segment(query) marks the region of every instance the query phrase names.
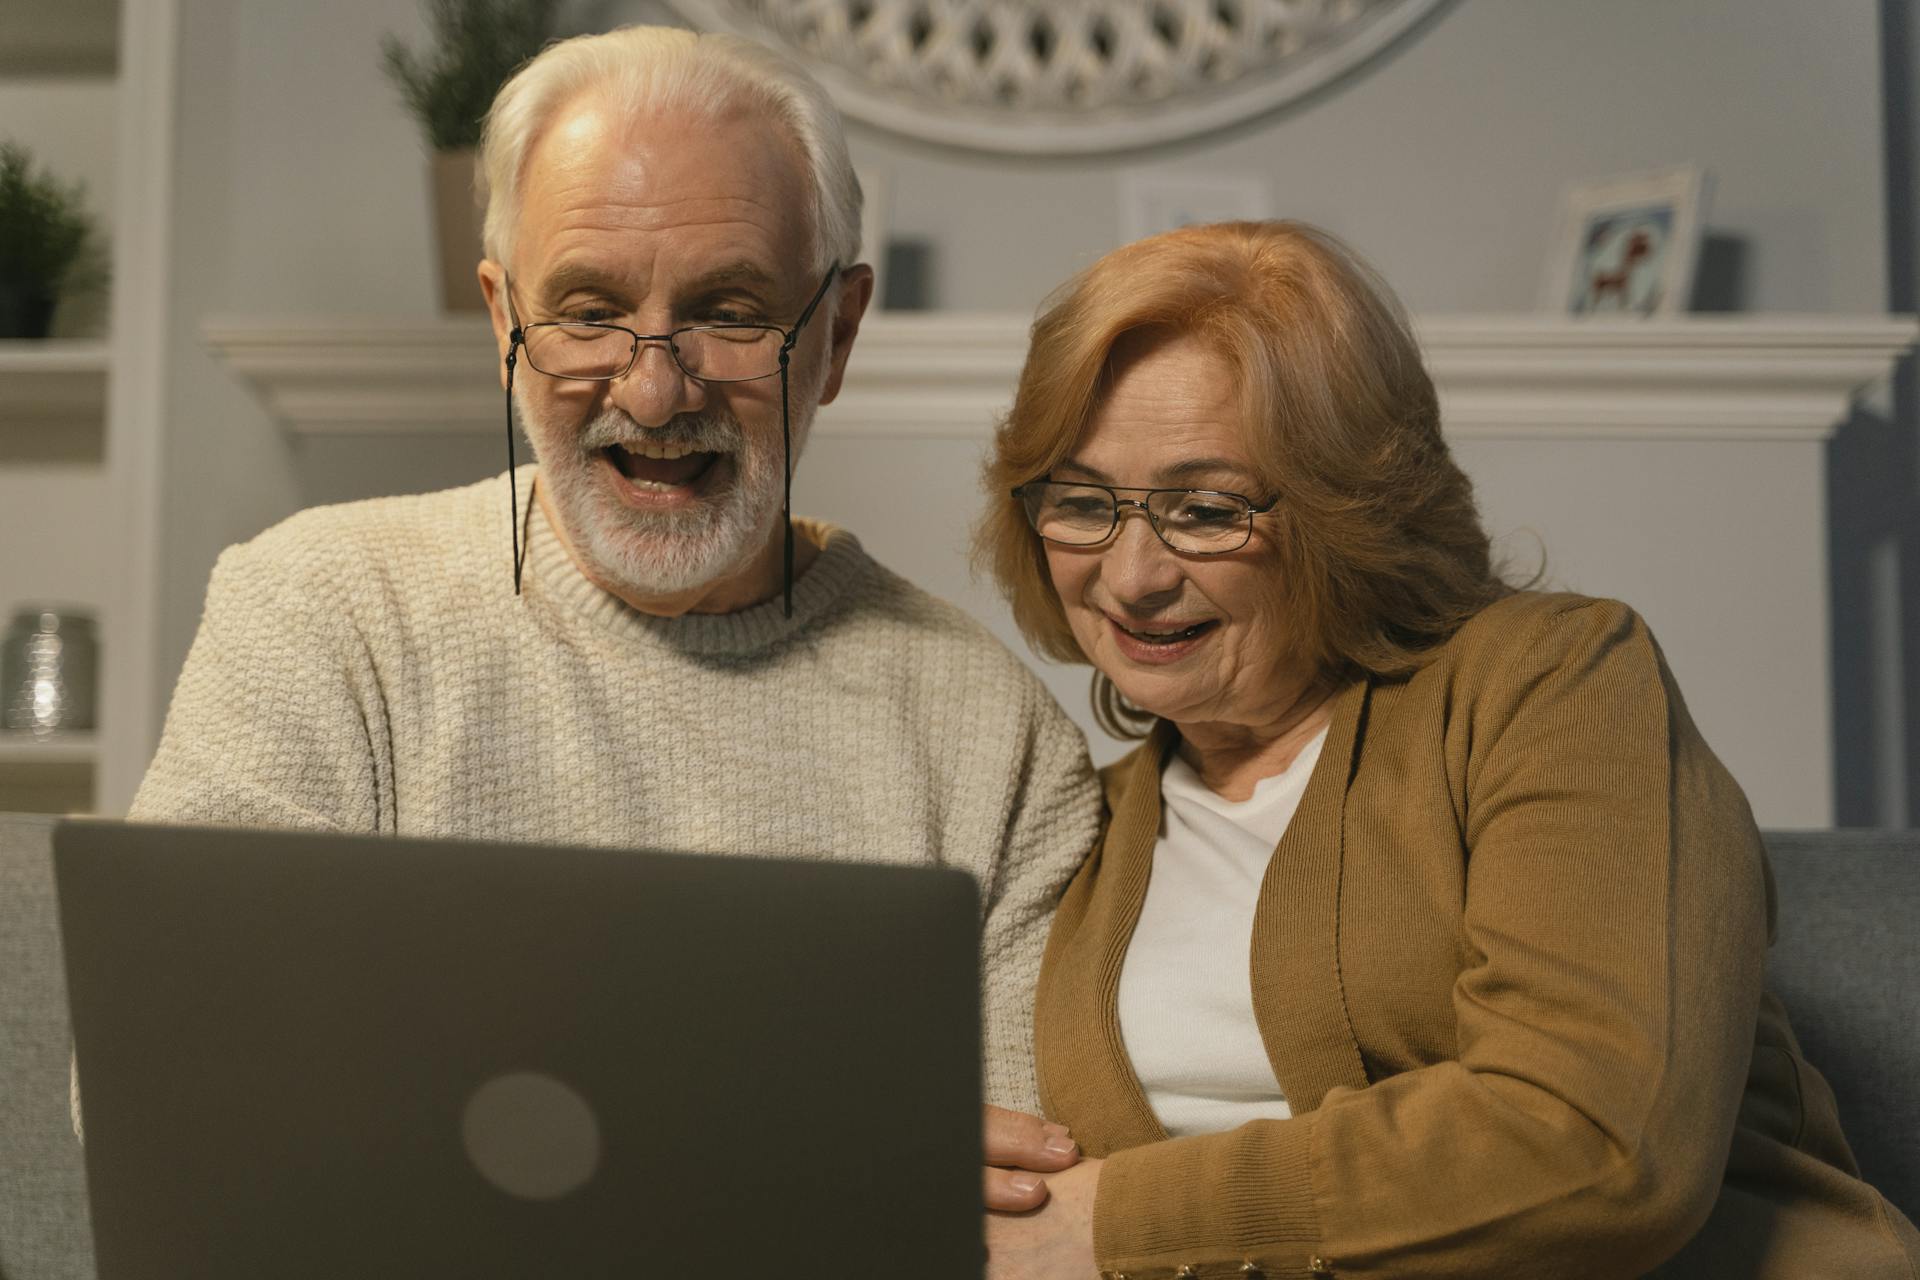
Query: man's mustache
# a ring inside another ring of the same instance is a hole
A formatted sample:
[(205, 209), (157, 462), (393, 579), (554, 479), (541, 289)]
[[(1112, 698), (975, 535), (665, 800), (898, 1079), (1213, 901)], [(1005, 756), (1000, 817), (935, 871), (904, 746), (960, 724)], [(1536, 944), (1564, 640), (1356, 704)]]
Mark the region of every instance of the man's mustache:
[(744, 444), (744, 433), (730, 415), (712, 412), (678, 415), (659, 427), (644, 428), (618, 408), (610, 408), (595, 418), (580, 434), (579, 443), (582, 451), (590, 453), (617, 446), (632, 448), (648, 445), (679, 447), (698, 452), (740, 452)]

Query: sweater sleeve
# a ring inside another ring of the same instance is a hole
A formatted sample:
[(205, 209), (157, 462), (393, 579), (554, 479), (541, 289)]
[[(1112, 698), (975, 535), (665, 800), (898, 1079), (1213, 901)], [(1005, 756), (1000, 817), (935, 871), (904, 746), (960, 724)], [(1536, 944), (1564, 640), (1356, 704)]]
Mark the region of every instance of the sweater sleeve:
[(1099, 784), (1089, 762), (1084, 737), (1038, 680), (1023, 672), (1025, 740), (1023, 757), (1007, 762), (1017, 773), (1003, 854), (987, 894), (981, 953), (984, 1098), (989, 1103), (1031, 1113), (1040, 1111), (1033, 1064), (1034, 992), (1052, 913), (1063, 889), (1097, 840), (1101, 811)]
[(379, 685), (367, 647), (345, 614), (340, 594), (302, 581), (297, 569), (255, 542), (223, 552), (212, 575), (202, 620), (176, 687), (160, 743), (130, 810), (132, 820), (369, 832), (392, 828), (380, 815), (391, 808), (391, 762)]
[(1356, 1088), (1330, 1089), (1318, 1108), (1293, 1118), (1119, 1151), (1105, 1166), (1096, 1209), (1096, 1250), (1102, 1266), (1137, 1276), (1170, 1274), (1183, 1264), (1227, 1275), (1248, 1257), (1279, 1275), (1397, 1276), (1524, 1275), (1636, 1278), (1676, 1251), (1702, 1224), (1718, 1193), (1751, 1047), (1766, 943), (1762, 852), (1744, 798), (1694, 730), (1649, 633), (1625, 606), (1596, 601), (1546, 614), (1528, 635), (1510, 636), (1481, 686), (1455, 695), (1471, 741), (1463, 773), (1466, 874), (1461, 969), (1453, 988), (1457, 1057)]

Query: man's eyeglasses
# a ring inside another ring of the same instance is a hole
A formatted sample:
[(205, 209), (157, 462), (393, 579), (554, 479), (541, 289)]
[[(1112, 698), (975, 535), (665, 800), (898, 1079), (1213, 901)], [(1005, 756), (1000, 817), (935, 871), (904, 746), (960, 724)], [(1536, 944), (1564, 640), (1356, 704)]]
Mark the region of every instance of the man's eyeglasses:
[[(1277, 497), (1260, 506), (1236, 493), (1189, 489), (1143, 489), (1041, 479), (1013, 489), (1037, 535), (1048, 541), (1067, 546), (1094, 546), (1106, 542), (1117, 529), (1124, 507), (1144, 511), (1157, 538), (1177, 552), (1201, 555), (1221, 554), (1243, 548), (1251, 538), (1253, 517), (1273, 510)], [(1143, 498), (1124, 497), (1120, 494), (1144, 494)]]
[(520, 542), (512, 404), (512, 383), (518, 351), (525, 350), (528, 366), (548, 376), (583, 381), (613, 381), (629, 373), (643, 343), (664, 343), (681, 372), (700, 381), (714, 383), (753, 381), (779, 374), (781, 381), (782, 425), (785, 476), (782, 511), (785, 528), (783, 601), (786, 615), (791, 617), (794, 545), (791, 517), (791, 441), (788, 372), (791, 351), (840, 270), (835, 261), (790, 330), (759, 323), (724, 323), (683, 327), (664, 334), (642, 334), (621, 325), (582, 321), (543, 321), (521, 326), (513, 302), (510, 276), (503, 277), (511, 331), (507, 357), (507, 436), (513, 512), (513, 554), (515, 594), (520, 592), (524, 554)]
[[(629, 372), (643, 343), (665, 343), (679, 369), (691, 377), (710, 382), (737, 382), (757, 380), (779, 372), (779, 352), (787, 332), (774, 325), (731, 323), (683, 327), (666, 334), (642, 334), (621, 325), (596, 322), (554, 321), (521, 326), (527, 362), (532, 368), (550, 376), (579, 380), (615, 380)], [(795, 331), (806, 322), (804, 314)]]

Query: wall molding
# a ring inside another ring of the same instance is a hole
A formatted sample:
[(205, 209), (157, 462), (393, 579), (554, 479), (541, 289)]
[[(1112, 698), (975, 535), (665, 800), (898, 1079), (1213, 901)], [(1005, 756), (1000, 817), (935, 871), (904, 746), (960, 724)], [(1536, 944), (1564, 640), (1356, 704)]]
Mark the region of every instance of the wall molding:
[[(1819, 440), (1831, 435), (1857, 393), (1880, 381), (1920, 338), (1916, 317), (1891, 315), (1691, 316), (1649, 320), (1575, 319), (1528, 315), (1445, 315), (1415, 319), (1441, 397), (1444, 421), (1451, 438), (1558, 438)], [(485, 316), (420, 318), (215, 318), (203, 326), (204, 341), (255, 393), (283, 429), (296, 435), (464, 434), (500, 430), (502, 410), (494, 343)], [(815, 430), (823, 435), (984, 440), (1009, 401), (1024, 356), (1029, 319), (1021, 314), (887, 313), (866, 321), (839, 400), (822, 411)]]

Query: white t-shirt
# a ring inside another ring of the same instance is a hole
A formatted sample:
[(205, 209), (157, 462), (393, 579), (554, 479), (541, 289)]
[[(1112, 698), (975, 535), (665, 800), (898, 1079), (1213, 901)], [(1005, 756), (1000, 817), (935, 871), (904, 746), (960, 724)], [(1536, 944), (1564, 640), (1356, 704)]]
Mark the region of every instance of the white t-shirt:
[(1275, 848), (1296, 811), (1327, 734), (1322, 729), (1284, 772), (1261, 780), (1248, 801), (1231, 802), (1209, 789), (1177, 754), (1161, 776), (1162, 825), (1154, 851), (1147, 895), (1124, 961), (1118, 991), (1119, 1020), (1127, 1054), (1157, 1117), (1172, 1137), (1223, 1131), (1253, 1119), (1289, 1117), (1291, 1112), (1261, 1042), (1253, 1011), (1249, 962), (1253, 918), (1260, 887)]

